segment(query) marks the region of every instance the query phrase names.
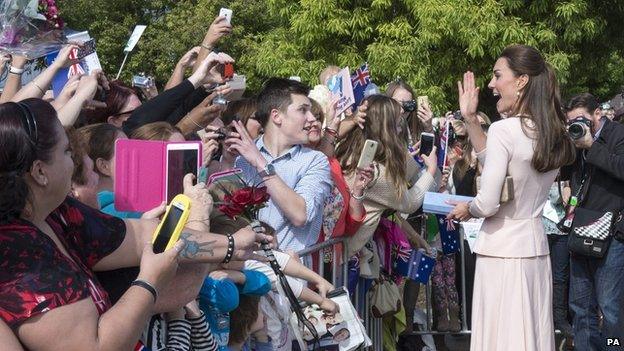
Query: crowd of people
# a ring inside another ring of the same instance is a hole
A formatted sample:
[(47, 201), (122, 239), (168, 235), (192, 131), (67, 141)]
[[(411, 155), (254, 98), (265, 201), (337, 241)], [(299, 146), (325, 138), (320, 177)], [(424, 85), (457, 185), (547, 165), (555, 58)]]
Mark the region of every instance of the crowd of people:
[[(471, 202), (457, 202), (446, 218), (450, 223), (485, 217), (472, 253), (466, 253), (468, 313), (472, 350), (555, 350), (555, 330), (560, 330), (574, 350), (608, 350), (624, 344), (624, 127), (614, 119), (619, 114), (587, 92), (562, 103), (555, 72), (536, 49), (523, 45), (508, 46), (495, 62), (488, 87), (498, 99), (496, 109), (501, 119), (493, 123), (478, 107), (480, 90), (471, 71), (458, 84), (458, 111), (436, 118), (429, 103), (416, 104), (416, 91), (401, 79), (389, 83), (385, 92), (367, 96), (360, 104), (338, 115), (338, 100), (325, 86), (339, 68), (331, 65), (321, 72), (315, 89), (296, 80), (270, 77), (257, 95), (223, 104), (231, 90), (220, 68), (236, 61), (227, 54), (213, 51), (219, 40), (233, 29), (221, 16), (216, 18), (201, 44), (183, 55), (162, 92), (132, 87), (99, 71), (71, 77), (58, 96), (51, 96), (48, 89), (57, 71), (73, 63), (70, 53), (78, 44), (67, 44), (53, 63), (27, 84), (20, 85), (26, 59), (13, 56), (0, 103), (0, 336), (4, 350), (61, 350), (82, 348), (100, 350), (279, 350), (299, 349), (291, 326), (291, 305), (260, 246), (269, 242), (297, 300), (318, 305), (326, 317), (339, 313), (339, 307), (326, 295), (336, 287), (317, 272), (326, 261), (297, 256), (297, 252), (332, 238), (344, 237), (350, 274), (376, 280), (385, 270), (375, 238), (380, 222), (391, 218), (404, 232), (413, 248), (439, 252), (433, 278), (435, 330), (454, 333), (462, 329), (456, 269), (457, 254), (442, 254), (438, 227), (421, 210), (427, 191), (475, 197)], [(166, 204), (145, 212), (125, 212), (115, 208), (115, 144), (118, 139), (173, 141), (199, 140), (202, 145), (202, 170), (208, 175), (237, 168), (246, 183), (266, 186), (270, 201), (259, 212), (261, 231), (226, 215), (215, 205), (214, 190), (186, 174), (183, 191), (193, 203), (181, 240), (170, 250), (155, 254), (150, 241)], [(414, 330), (413, 317), (420, 284), (408, 279), (403, 284), (407, 335)], [(357, 166), (367, 139), (379, 143), (371, 165)], [(430, 154), (420, 153), (422, 132), (437, 135)], [(384, 344), (384, 349), (396, 349), (396, 335)], [(508, 177), (514, 183), (505, 199), (503, 193)], [(344, 282), (352, 292), (357, 288), (351, 279)], [(447, 153), (441, 166), (438, 155)]]

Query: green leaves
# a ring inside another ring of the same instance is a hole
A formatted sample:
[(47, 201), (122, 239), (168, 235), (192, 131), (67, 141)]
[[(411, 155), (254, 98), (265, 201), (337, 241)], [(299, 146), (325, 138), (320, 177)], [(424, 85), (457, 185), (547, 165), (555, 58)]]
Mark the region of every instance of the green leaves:
[(250, 93), (256, 91), (267, 77), (298, 75), (309, 85), (318, 84), (318, 75), (325, 66), (332, 64), (354, 68), (364, 62), (369, 62), (373, 80), (382, 87), (398, 76), (408, 81), (419, 94), (428, 95), (438, 113), (457, 108), (456, 83), (466, 69), (475, 71), (485, 98), (489, 93), (485, 86), (491, 75), (490, 71), (499, 54), (507, 45), (519, 43), (532, 45), (538, 48), (557, 71), (564, 97), (582, 90), (597, 92), (604, 100), (618, 92), (624, 81), (623, 59), (624, 41), (620, 30), (624, 7), (618, 0), (348, 0), (236, 0), (228, 1), (206, 0), (118, 0), (103, 2), (84, 0), (59, 0), (63, 18), (76, 30), (88, 30), (97, 39), (98, 51), (106, 72), (115, 73), (123, 57), (122, 50), (135, 24), (147, 24), (148, 28), (129, 60), (123, 78), (128, 80), (132, 74), (142, 71), (156, 76), (161, 85), (167, 80), (177, 60), (191, 47), (198, 45), (221, 7), (233, 9), (234, 33), (220, 42), (220, 48), (236, 57), (236, 72), (247, 75)]

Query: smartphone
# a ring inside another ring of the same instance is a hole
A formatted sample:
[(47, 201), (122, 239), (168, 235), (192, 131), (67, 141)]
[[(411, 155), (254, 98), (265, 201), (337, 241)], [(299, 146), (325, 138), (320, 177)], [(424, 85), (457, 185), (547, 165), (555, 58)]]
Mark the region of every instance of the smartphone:
[(435, 137), (434, 134), (430, 133), (423, 132), (421, 135), (420, 154), (429, 155), (433, 149)]
[(154, 253), (160, 253), (174, 246), (178, 239), (189, 217), (191, 201), (186, 195), (180, 194), (173, 199), (167, 207), (165, 214), (154, 233), (152, 241)]
[(424, 106), (425, 105), (430, 106), (428, 96), (418, 96), (417, 99), (418, 108), (420, 108), (420, 106)]
[(359, 160), (356, 168), (365, 168), (369, 166), (374, 160), (378, 145), (378, 142), (373, 140), (367, 139), (365, 143), (361, 152)]
[(166, 168), (165, 193), (167, 197), (167, 202), (172, 201), (178, 194), (182, 194), (184, 190), (183, 185), (183, 179), (186, 174), (190, 173), (194, 174), (197, 179), (201, 165), (201, 155), (200, 151), (201, 143), (183, 143), (171, 143), (166, 145)]
[(219, 17), (225, 17), (227, 23), (230, 24), (231, 24), (232, 13), (233, 13), (231, 9), (223, 8), (221, 8), (219, 13)]

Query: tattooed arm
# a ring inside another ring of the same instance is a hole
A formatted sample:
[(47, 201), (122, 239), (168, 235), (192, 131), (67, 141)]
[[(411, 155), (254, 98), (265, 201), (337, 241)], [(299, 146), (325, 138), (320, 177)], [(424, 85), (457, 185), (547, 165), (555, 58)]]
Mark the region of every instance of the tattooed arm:
[[(93, 269), (97, 271), (111, 270), (120, 268), (138, 266), (145, 242), (151, 241), (158, 222), (157, 220), (147, 219), (125, 219), (126, 234), (123, 242), (116, 250), (98, 262)], [(181, 253), (181, 263), (218, 263), (223, 261), (227, 250), (228, 240), (226, 236), (207, 232), (202, 232), (186, 228), (181, 233), (180, 240), (186, 241), (186, 246)], [(272, 238), (262, 234), (257, 234), (249, 227), (245, 227), (234, 233), (235, 249), (233, 256), (233, 260), (257, 259), (263, 257), (252, 252), (258, 248), (257, 243), (266, 240), (272, 241)]]

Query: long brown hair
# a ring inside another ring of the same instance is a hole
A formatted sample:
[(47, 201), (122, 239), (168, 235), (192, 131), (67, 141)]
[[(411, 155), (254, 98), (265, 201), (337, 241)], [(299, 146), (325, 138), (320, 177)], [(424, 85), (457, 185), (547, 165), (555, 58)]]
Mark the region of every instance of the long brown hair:
[(367, 116), (363, 129), (357, 128), (346, 137), (338, 146), (336, 150), (336, 155), (341, 164), (343, 170), (347, 175), (355, 172), (360, 155), (366, 139), (370, 139), (379, 142), (374, 161), (384, 165), (386, 172), (386, 177), (394, 186), (397, 191), (397, 196), (401, 197), (408, 184), (406, 173), (406, 149), (403, 141), (396, 137), (397, 133), (398, 120), (401, 108), (398, 102), (391, 98), (383, 95), (374, 95), (367, 98), (368, 104)]
[[(518, 115), (523, 121), (522, 125), (526, 135), (529, 128), (536, 134), (532, 136), (535, 141), (535, 149), (531, 165), (538, 171), (543, 173), (572, 163), (575, 158), (575, 151), (573, 143), (567, 135), (565, 125), (566, 118), (563, 112), (558, 84), (554, 70), (543, 58), (541, 54), (535, 48), (524, 45), (514, 45), (506, 48), (500, 56), (506, 59), (508, 65), (513, 72), (515, 76), (527, 75), (529, 79), (525, 86), (520, 93), (518, 100), (510, 112), (510, 116)], [(533, 125), (529, 126), (525, 119), (531, 120)]]

